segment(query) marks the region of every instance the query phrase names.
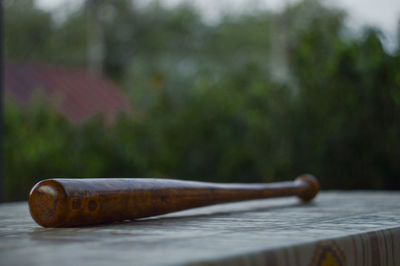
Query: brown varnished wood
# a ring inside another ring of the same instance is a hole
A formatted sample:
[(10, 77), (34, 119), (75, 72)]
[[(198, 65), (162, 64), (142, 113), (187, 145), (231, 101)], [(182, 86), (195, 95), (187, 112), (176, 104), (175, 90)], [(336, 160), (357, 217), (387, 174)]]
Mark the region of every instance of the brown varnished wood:
[(38, 224), (44, 227), (63, 227), (102, 224), (118, 221), (148, 217), (197, 207), (221, 203), (240, 201), (263, 198), (290, 196), (297, 196), (304, 201), (308, 201), (315, 197), (319, 189), (318, 181), (311, 175), (302, 175), (292, 182), (285, 182), (262, 184), (228, 184), (186, 181), (167, 179), (142, 179), (138, 178), (124, 179), (47, 179), (36, 184), (32, 189), (29, 196), (29, 206), (32, 217)]

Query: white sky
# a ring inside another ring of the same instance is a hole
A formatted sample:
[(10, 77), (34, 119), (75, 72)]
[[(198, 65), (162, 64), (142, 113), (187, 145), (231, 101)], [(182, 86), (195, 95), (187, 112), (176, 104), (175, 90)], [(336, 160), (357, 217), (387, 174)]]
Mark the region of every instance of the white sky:
[[(340, 7), (344, 9), (348, 12), (350, 26), (356, 28), (362, 25), (374, 25), (383, 30), (389, 39), (395, 37), (399, 28), (400, 10), (400, 0), (325, 0), (331, 5)], [(256, 5), (260, 7), (268, 8), (277, 10), (282, 8), (287, 3), (299, 1), (297, 0), (213, 0), (161, 0), (160, 2), (167, 6), (172, 6), (182, 2), (187, 1), (199, 7), (204, 13), (205, 17), (211, 20), (217, 18), (220, 13), (225, 12), (235, 12), (246, 9), (246, 7)], [(76, 6), (84, 2), (84, 0), (36, 0), (41, 8), (51, 10), (55, 9), (63, 4), (63, 9), (72, 9)], [(150, 2), (150, 0), (137, 0), (137, 2), (145, 3)]]

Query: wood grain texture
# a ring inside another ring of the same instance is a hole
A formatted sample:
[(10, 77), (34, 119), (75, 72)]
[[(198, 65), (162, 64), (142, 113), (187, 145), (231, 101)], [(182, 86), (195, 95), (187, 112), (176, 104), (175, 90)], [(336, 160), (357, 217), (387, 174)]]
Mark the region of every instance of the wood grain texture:
[[(326, 251), (345, 256), (345, 263), (334, 265), (374, 266), (372, 257), (379, 251), (380, 265), (394, 266), (400, 264), (400, 192), (392, 191), (320, 191), (317, 199), (309, 204), (303, 204), (293, 197), (274, 198), (222, 204), (193, 209), (137, 220), (91, 227), (59, 228), (43, 228), (37, 225), (30, 216), (27, 202), (4, 203), (0, 205), (0, 265), (9, 266), (67, 266), (74, 265), (97, 266), (107, 266), (111, 265), (126, 266), (215, 265), (249, 266), (254, 265), (293, 266), (307, 265), (326, 257)], [(376, 240), (378, 240), (378, 250), (374, 250)]]
[(58, 179), (50, 179), (42, 181), (34, 186), (29, 196), (29, 204), (30, 212), (34, 220), (43, 227), (64, 227), (101, 224), (154, 216), (187, 209), (215, 204), (255, 199), (288, 196), (297, 196), (304, 201), (309, 201), (318, 193), (319, 187), (317, 180), (312, 175), (302, 175), (292, 182), (284, 182), (264, 184), (225, 184), (175, 180), (169, 179)]

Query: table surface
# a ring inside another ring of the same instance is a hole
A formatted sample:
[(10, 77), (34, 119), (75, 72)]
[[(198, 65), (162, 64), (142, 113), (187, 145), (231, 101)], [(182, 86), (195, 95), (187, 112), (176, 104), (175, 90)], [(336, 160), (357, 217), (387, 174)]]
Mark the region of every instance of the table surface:
[(177, 265), (210, 263), (245, 254), (255, 254), (267, 250), (285, 248), (326, 239), (332, 239), (379, 230), (391, 229), (400, 227), (400, 192), (321, 192), (311, 204), (303, 204), (294, 198), (285, 198), (251, 201), (218, 205), (194, 209), (141, 220), (100, 226), (79, 228), (45, 229), (39, 226), (31, 219), (26, 202), (8, 203), (0, 204), (0, 265), (88, 265)]

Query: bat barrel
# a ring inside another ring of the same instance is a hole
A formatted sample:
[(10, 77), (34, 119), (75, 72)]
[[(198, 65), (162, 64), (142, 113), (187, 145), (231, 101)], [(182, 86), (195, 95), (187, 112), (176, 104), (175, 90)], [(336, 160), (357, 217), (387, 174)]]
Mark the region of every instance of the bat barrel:
[(39, 224), (44, 227), (63, 227), (98, 224), (148, 217), (191, 208), (221, 203), (273, 197), (292, 196), (297, 196), (304, 201), (308, 201), (315, 197), (319, 189), (318, 181), (312, 175), (304, 175), (299, 177), (293, 182), (284, 182), (264, 184), (225, 184), (164, 179), (118, 179), (114, 178), (108, 179), (52, 179), (44, 180), (36, 184), (32, 189), (29, 196), (29, 206), (32, 217)]

